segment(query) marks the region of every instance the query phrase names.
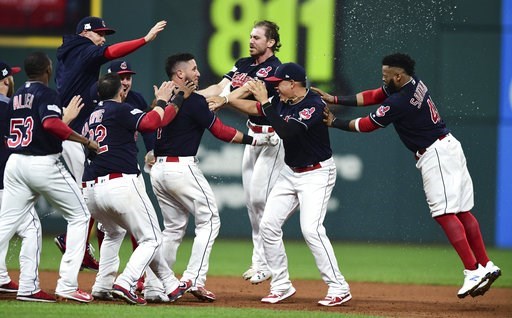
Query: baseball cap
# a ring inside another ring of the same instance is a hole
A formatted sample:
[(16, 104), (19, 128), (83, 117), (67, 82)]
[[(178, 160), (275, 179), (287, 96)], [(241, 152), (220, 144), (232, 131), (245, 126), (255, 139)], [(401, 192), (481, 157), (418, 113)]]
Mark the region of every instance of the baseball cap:
[(20, 72), (22, 68), (18, 67), (11, 67), (6, 63), (2, 61), (0, 61), (0, 79), (3, 79), (11, 75), (13, 75)]
[(129, 62), (124, 60), (121, 60), (117, 61), (113, 61), (111, 62), (107, 71), (109, 73), (116, 73), (120, 75), (125, 74), (136, 74), (136, 72), (132, 71), (131, 66)]
[(79, 34), (83, 31), (85, 30), (90, 31), (104, 31), (106, 35), (110, 35), (115, 33), (115, 30), (108, 28), (105, 23), (104, 20), (98, 17), (89, 16), (84, 18), (77, 24), (76, 33)]
[(275, 72), (274, 76), (269, 77), (264, 79), (265, 81), (274, 82), (279, 82), (285, 80), (292, 80), (300, 82), (304, 82), (307, 80), (306, 73), (303, 67), (298, 64), (294, 63), (286, 63), (279, 65)]

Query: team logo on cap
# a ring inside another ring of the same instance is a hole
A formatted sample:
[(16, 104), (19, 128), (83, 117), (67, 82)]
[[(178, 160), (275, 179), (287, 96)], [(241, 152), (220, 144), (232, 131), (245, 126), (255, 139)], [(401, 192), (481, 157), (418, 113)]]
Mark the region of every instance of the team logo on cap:
[(90, 23), (86, 23), (85, 25), (84, 23), (84, 30), (91, 30), (92, 28)]
[(256, 76), (259, 77), (267, 77), (272, 69), (272, 67), (270, 66), (265, 67), (267, 68), (262, 68), (257, 71)]
[(315, 112), (315, 108), (313, 107), (309, 108), (306, 108), (299, 112), (299, 115), (301, 119), (308, 120), (313, 116), (311, 115)]
[(124, 61), (120, 64), (120, 68), (124, 70), (126, 70), (128, 68), (126, 62)]
[(4, 76), (5, 77), (8, 73), (8, 71), (5, 67), (2, 71), (2, 76)]
[(381, 106), (377, 109), (376, 114), (376, 116), (379, 117), (384, 117), (386, 113), (386, 112), (390, 110), (390, 106)]

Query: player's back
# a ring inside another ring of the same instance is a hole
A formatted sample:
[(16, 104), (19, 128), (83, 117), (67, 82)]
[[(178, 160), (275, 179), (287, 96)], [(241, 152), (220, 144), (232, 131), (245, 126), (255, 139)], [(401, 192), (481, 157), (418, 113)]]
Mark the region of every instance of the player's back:
[(89, 136), (94, 135), (94, 139), (99, 143), (99, 149), (98, 153), (91, 163), (91, 168), (94, 172), (95, 176), (102, 176), (114, 172), (133, 174), (139, 174), (137, 158), (137, 148), (135, 138), (135, 133), (141, 119), (145, 113), (125, 103), (120, 103), (113, 101), (101, 101), (91, 114), (85, 128), (89, 132)]
[(154, 152), (156, 156), (195, 156), (199, 147), (205, 129), (209, 129), (213, 123), (216, 117), (214, 113), (209, 110), (208, 105), (204, 97), (196, 93), (192, 93), (183, 103), (178, 113), (172, 122), (166, 126), (158, 129)]
[(13, 152), (31, 155), (42, 155), (60, 153), (62, 150), (62, 141), (57, 137), (44, 129), (42, 123), (45, 119), (53, 117), (61, 118), (61, 113), (60, 100), (56, 92), (40, 82), (31, 82), (29, 81), (16, 91), (9, 103), (8, 115), (9, 119), (9, 135), (7, 141), (7, 145)]

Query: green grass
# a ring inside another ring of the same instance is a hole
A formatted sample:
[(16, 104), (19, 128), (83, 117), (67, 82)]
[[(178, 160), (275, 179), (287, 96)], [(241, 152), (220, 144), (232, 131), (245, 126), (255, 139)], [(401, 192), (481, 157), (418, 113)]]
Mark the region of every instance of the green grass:
[[(334, 247), (341, 270), (349, 282), (372, 282), (441, 285), (459, 286), (462, 280), (462, 264), (452, 247), (447, 245), (376, 244), (335, 242)], [(176, 305), (140, 308), (132, 306), (99, 304), (88, 306), (73, 304), (37, 304), (3, 300), (0, 304), (0, 317), (83, 317), (139, 317), (143, 318), (168, 317), (242, 317), (330, 317), (371, 317), (362, 315), (343, 315), (320, 312), (276, 311), (261, 309), (244, 309), (209, 307), (187, 307)], [(251, 240), (217, 240), (211, 253), (209, 276), (220, 276), (240, 277), (250, 263), (252, 249)], [(320, 275), (309, 250), (303, 241), (285, 241), (291, 279), (311, 279), (320, 280)], [(512, 268), (512, 250), (489, 248), (488, 253), (492, 260), (505, 272), (493, 286), (512, 288), (512, 275), (507, 275), (507, 269)], [(57, 271), (61, 256), (51, 237), (44, 237), (40, 271), (48, 270)], [(178, 252), (177, 262), (174, 269), (178, 275), (184, 271), (190, 252), (192, 240), (185, 240)], [(9, 269), (19, 269), (18, 260), (20, 239), (12, 239), (7, 256), (7, 265)], [(131, 244), (128, 240), (123, 243), (120, 254), (122, 267), (131, 255)]]
[[(417, 284), (442, 285), (460, 285), (462, 277), (462, 265), (457, 255), (450, 245), (419, 245), (352, 243), (335, 242), (333, 246), (342, 272), (348, 281)], [(209, 276), (222, 276), (239, 277), (247, 268), (250, 263), (252, 249), (251, 240), (216, 240), (211, 254)], [(314, 262), (313, 256), (303, 241), (284, 241), (288, 257), (290, 275), (292, 279), (320, 279), (320, 275)], [(489, 248), (488, 253), (491, 259), (504, 270), (505, 274), (492, 286), (503, 287), (512, 287), (512, 275), (506, 275), (506, 268), (512, 268), (512, 250)], [(40, 270), (58, 271), (61, 256), (51, 237), (44, 237), (43, 242)], [(183, 242), (178, 252), (177, 262), (174, 271), (179, 275), (185, 270), (191, 248), (192, 241), (188, 239)], [(19, 269), (18, 257), (21, 239), (12, 239), (7, 256), (7, 265), (9, 269)], [(131, 254), (131, 243), (127, 239), (122, 246), (120, 254), (122, 268)]]

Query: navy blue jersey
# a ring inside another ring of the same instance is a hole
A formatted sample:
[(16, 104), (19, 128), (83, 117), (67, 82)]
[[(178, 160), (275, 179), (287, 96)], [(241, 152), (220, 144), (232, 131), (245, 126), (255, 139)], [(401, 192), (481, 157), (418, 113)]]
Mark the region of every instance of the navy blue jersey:
[[(124, 102), (129, 104), (135, 108), (139, 109), (143, 111), (147, 111), (149, 107), (147, 103), (142, 94), (139, 93), (132, 90), (130, 90)], [(148, 132), (146, 133), (141, 133), (147, 151), (154, 149), (154, 147), (156, 136), (155, 132)]]
[(173, 121), (166, 126), (158, 129), (154, 152), (155, 156), (194, 156), (196, 155), (205, 129), (209, 129), (212, 125), (216, 117), (214, 113), (210, 111), (207, 103), (204, 97), (196, 93), (192, 93), (183, 103), (179, 111)]
[(8, 113), (7, 117), (9, 121), (8, 125), (9, 133), (7, 140), (7, 145), (13, 153), (19, 153), (31, 155), (43, 155), (54, 154), (62, 152), (62, 141), (57, 137), (43, 128), (42, 124), (45, 119), (54, 117), (60, 119), (62, 115), (59, 96), (54, 90), (39, 82), (33, 82), (29, 81), (16, 91), (9, 103)]
[(8, 133), (8, 118), (7, 120), (8, 112), (8, 105), (10, 99), (6, 96), (0, 93), (0, 135), (2, 139), (0, 147), (0, 189), (4, 189), (3, 180), (4, 172), (6, 163), (10, 153), (6, 145), (6, 137)]
[(389, 95), (375, 112), (370, 114), (370, 118), (379, 126), (384, 127), (392, 123), (400, 138), (407, 148), (414, 152), (429, 146), (439, 137), (448, 134), (449, 130), (439, 114), (438, 110), (431, 97), (427, 87), (422, 81), (414, 76), (409, 82), (402, 87), (399, 91)]
[(84, 106), (77, 117), (71, 122), (69, 126), (78, 133), (82, 128), (95, 106), (92, 101), (90, 95), (90, 89), (93, 84), (98, 81), (101, 65), (109, 61), (104, 55), (104, 51), (109, 46), (96, 46), (90, 39), (77, 35), (67, 35), (63, 37), (63, 43), (57, 50), (57, 62), (55, 79), (57, 91), (61, 98), (62, 107), (66, 107), (74, 95), (81, 95)]
[[(231, 85), (230, 90), (232, 91), (242, 86), (247, 82), (254, 79), (264, 80), (267, 77), (273, 76), (278, 66), (282, 64), (280, 60), (274, 55), (263, 62), (259, 64), (255, 64), (254, 58), (248, 57), (241, 58), (237, 60), (234, 66), (224, 77), (231, 81)], [(250, 121), (259, 125), (270, 125), (265, 116), (249, 116)], [(273, 95), (276, 92), (273, 84), (269, 82), (265, 82), (269, 96)]]
[(86, 176), (82, 179), (85, 181), (90, 180), (95, 177), (102, 176), (115, 172), (117, 173), (136, 174), (140, 173), (137, 160), (137, 148), (135, 139), (135, 135), (140, 121), (146, 113), (133, 107), (129, 104), (108, 100), (99, 103), (91, 114), (84, 130), (88, 131), (88, 136), (91, 137), (99, 143), (99, 148), (98, 153), (91, 162)]
[(312, 91), (308, 90), (305, 97), (299, 102), (295, 104), (284, 103), (279, 99), (279, 95), (276, 95), (271, 98), (271, 102), (282, 118), (287, 122), (296, 121), (305, 127), (300, 133), (290, 138), (283, 138), (283, 142), (285, 153), (285, 163), (291, 167), (303, 167), (329, 159), (332, 155), (328, 130), (328, 128), (323, 122), (323, 110), (326, 105), (319, 95)]

